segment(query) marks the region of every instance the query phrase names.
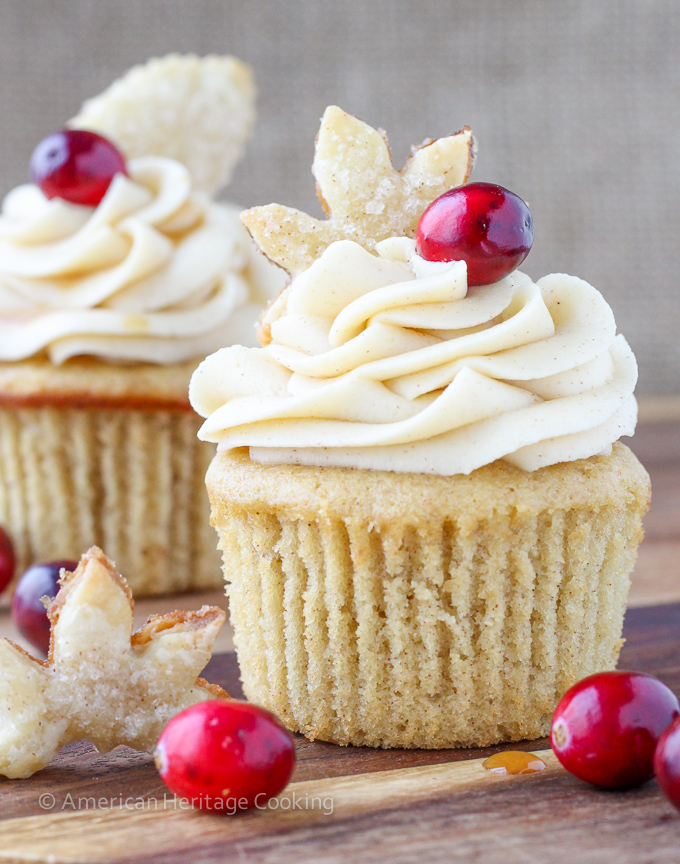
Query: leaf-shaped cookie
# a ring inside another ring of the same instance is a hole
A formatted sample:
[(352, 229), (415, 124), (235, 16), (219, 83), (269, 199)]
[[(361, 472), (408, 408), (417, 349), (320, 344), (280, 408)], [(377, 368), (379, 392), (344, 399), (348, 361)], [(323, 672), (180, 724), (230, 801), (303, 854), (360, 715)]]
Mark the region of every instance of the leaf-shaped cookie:
[(415, 236), (420, 215), (428, 204), (449, 189), (467, 182), (475, 157), (475, 143), (471, 130), (465, 126), (459, 133), (436, 140), (429, 140), (414, 149), (401, 171), (394, 169), (384, 133), (369, 126), (336, 106), (330, 106), (325, 111), (317, 138), (315, 156), (312, 170), (317, 182), (317, 193), (328, 216), (327, 220), (316, 219), (303, 212), (277, 204), (253, 208), (242, 214), (242, 220), (256, 241), (269, 258), (292, 273), (306, 269), (334, 240), (351, 239), (371, 250), (377, 242), (392, 236)]
[(78, 115), (68, 122), (70, 127), (92, 130), (109, 138), (116, 143), (127, 158), (156, 155), (175, 159), (189, 168), (196, 187), (212, 195), (228, 182), (254, 126), (256, 90), (250, 68), (236, 58), (210, 55), (206, 57), (172, 54), (133, 68), (101, 94), (85, 102)]
[(133, 634), (133, 599), (127, 583), (99, 548), (91, 547), (72, 574), (62, 570), (61, 589), (47, 611), (52, 625), (49, 657), (42, 663), (5, 638), (0, 640), (0, 774), (10, 778), (27, 777), (48, 764), (62, 746), (85, 737), (103, 752), (122, 744), (141, 750), (152, 750), (165, 724), (181, 710), (198, 702), (214, 698), (228, 698), (224, 690), (197, 677), (210, 658), (212, 646), (226, 615), (220, 608), (205, 606), (194, 612), (177, 612), (153, 616)]

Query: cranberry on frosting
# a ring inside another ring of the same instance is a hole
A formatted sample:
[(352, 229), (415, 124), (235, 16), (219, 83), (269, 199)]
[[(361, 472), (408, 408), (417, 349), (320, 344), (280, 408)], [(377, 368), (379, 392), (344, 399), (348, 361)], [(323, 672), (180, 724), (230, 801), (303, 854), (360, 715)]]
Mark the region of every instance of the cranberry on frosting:
[(209, 353), (226, 344), (249, 338), (257, 312), (246, 272), (253, 259), (250, 241), (239, 220), (238, 209), (212, 202), (205, 194), (194, 190), (190, 171), (176, 160), (152, 155), (128, 160), (128, 175), (116, 173), (97, 207), (71, 203), (59, 197), (48, 198), (35, 184), (20, 185), (5, 197), (0, 218), (0, 361), (22, 360), (45, 352), (55, 364), (77, 355), (91, 355), (116, 360), (174, 363)]

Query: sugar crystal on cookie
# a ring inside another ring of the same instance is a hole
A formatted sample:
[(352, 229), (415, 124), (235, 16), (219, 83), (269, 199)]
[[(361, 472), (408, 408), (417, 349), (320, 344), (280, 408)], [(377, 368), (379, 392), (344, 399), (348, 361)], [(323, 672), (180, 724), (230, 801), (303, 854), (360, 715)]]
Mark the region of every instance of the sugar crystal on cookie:
[(250, 68), (235, 57), (210, 55), (206, 57), (172, 54), (134, 67), (101, 94), (86, 101), (77, 116), (68, 123), (71, 128), (92, 130), (109, 138), (119, 146), (127, 158), (152, 155), (163, 156), (177, 160), (190, 169), (195, 186), (211, 195), (227, 184), (254, 126), (256, 89)]
[(330, 106), (325, 111), (317, 138), (313, 172), (317, 182), (317, 192), (328, 219), (320, 220), (295, 209), (276, 204), (253, 208), (242, 214), (242, 220), (258, 244), (270, 259), (292, 273), (304, 270), (335, 240), (350, 239), (371, 250), (377, 242), (392, 236), (414, 237), (420, 216), (427, 205), (444, 192), (467, 181), (475, 159), (475, 142), (471, 130), (466, 126), (458, 133), (436, 140), (428, 140), (414, 150), (400, 171), (394, 169), (385, 135), (335, 106)]

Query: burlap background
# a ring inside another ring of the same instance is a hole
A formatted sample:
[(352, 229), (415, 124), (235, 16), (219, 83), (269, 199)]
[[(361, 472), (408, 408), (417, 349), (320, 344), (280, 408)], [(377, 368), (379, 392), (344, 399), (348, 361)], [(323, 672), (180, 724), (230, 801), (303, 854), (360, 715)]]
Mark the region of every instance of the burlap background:
[(680, 163), (678, 142), (680, 129), (680, 4), (675, 0), (437, 0), (353, 0), (23, 0), (0, 0), (0, 192), (26, 180), (28, 156), (40, 138), (74, 114), (85, 97), (98, 93), (129, 66), (169, 51), (232, 53), (253, 64), (260, 88), (259, 121), (255, 139), (227, 195), (244, 204), (278, 201), (318, 212), (310, 166), (318, 120), (326, 104), (335, 103), (388, 132), (396, 162), (405, 159), (410, 144), (470, 125), (476, 131), (481, 150), (474, 178), (502, 183), (522, 195), (532, 206), (536, 231), (535, 247), (524, 268), (534, 277), (559, 269), (584, 277), (603, 291), (640, 360), (642, 394), (680, 393), (680, 251)]

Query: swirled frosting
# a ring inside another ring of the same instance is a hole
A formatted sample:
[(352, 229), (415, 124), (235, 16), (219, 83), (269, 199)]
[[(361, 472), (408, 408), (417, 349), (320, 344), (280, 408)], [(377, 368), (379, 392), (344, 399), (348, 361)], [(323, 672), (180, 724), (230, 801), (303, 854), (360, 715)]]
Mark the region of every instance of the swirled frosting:
[(583, 280), (562, 274), (545, 276), (536, 283), (518, 270), (493, 285), (468, 287), (465, 262), (430, 262), (418, 257), (413, 240), (397, 237), (380, 243), (374, 255), (352, 241), (337, 241), (289, 286), (283, 314), (271, 326), (272, 343), (265, 348), (229, 347), (209, 356), (194, 373), (189, 396), (196, 411), (206, 418), (199, 437), (218, 443), (220, 449), (248, 446), (253, 459), (260, 462), (342, 466), (447, 475), (467, 473), (501, 458), (527, 470), (608, 452), (616, 439), (634, 432), (637, 410), (633, 392), (637, 376), (635, 359), (623, 336), (617, 335), (613, 313), (599, 292)]
[(256, 259), (260, 256), (240, 223), (237, 208), (217, 204), (193, 189), (189, 171), (177, 161), (156, 156), (128, 160), (128, 176), (117, 174), (98, 207), (79, 206), (57, 198), (48, 200), (36, 185), (20, 185), (5, 197), (0, 218), (0, 361), (16, 361), (46, 353), (55, 364), (75, 355), (92, 355), (111, 360), (170, 364), (205, 355), (224, 345), (254, 338), (254, 323), (265, 294), (280, 287), (280, 277)]

